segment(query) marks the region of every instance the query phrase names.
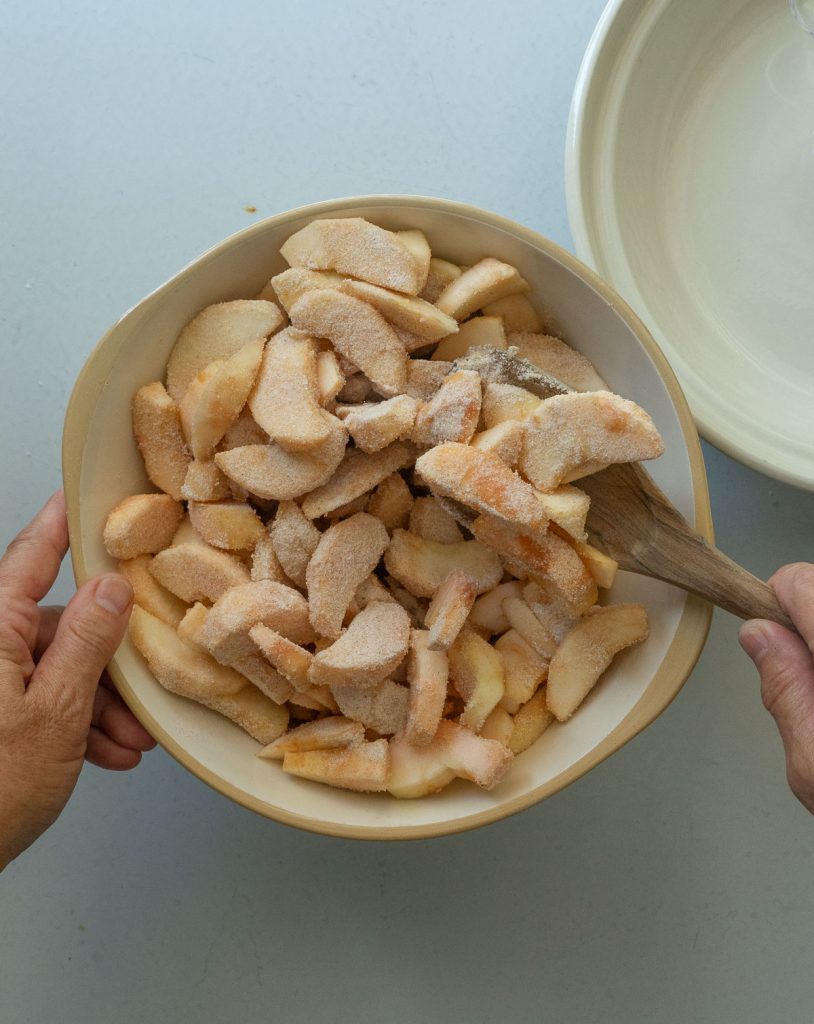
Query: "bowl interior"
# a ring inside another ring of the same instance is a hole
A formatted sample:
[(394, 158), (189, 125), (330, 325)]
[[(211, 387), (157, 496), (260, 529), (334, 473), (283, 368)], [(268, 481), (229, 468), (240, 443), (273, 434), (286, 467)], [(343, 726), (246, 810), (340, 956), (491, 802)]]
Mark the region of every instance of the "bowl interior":
[[(435, 254), (468, 264), (488, 254), (516, 264), (535, 289), (532, 298), (554, 319), (567, 339), (594, 361), (612, 387), (648, 408), (664, 437), (667, 453), (652, 466), (653, 476), (687, 518), (709, 533), (709, 506), (697, 437), (677, 385), (656, 349), (641, 340), (635, 320), (587, 271), (580, 277), (574, 259), (527, 230), (471, 208), (434, 200), (378, 198), (358, 204), (323, 204), (257, 224), (212, 249), (128, 313), (102, 340), (78, 380), (66, 421), (64, 460), (75, 572), (79, 581), (113, 566), (100, 541), (107, 512), (123, 497), (149, 487), (131, 432), (130, 401), (137, 387), (163, 377), (166, 361), (179, 330), (204, 304), (253, 295), (284, 265), (277, 249), (287, 237), (317, 215), (362, 215), (388, 228), (418, 227), (426, 233)], [(567, 726), (553, 725), (533, 748), (518, 757), (505, 782), (489, 794), (459, 782), (435, 797), (411, 802), (339, 791), (286, 776), (276, 764), (256, 759), (257, 744), (234, 725), (205, 709), (166, 692), (157, 684), (127, 639), (118, 652), (111, 670), (127, 701), (167, 749), (203, 779), (245, 805), (280, 820), (335, 834), (376, 837), (428, 835), (458, 830), (498, 818), (560, 788), (606, 756), (651, 720), (677, 692), (700, 652), (710, 618), (706, 606), (665, 585), (621, 573), (611, 599), (642, 601), (651, 615), (652, 637), (643, 647), (622, 656)]]
[(785, 0), (622, 0), (610, 5), (587, 52), (574, 97), (568, 148), (569, 212), (578, 250), (643, 316), (679, 376), (702, 433), (737, 458), (785, 481), (814, 490), (814, 349), (809, 342), (814, 326), (814, 293), (810, 287), (814, 255), (814, 151), (811, 144), (811, 113), (814, 96), (814, 43), (793, 18)]

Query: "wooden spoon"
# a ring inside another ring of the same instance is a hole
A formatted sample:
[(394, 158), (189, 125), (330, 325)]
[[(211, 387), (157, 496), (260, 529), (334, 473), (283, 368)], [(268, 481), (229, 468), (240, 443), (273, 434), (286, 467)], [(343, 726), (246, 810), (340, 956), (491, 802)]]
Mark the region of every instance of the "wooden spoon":
[[(773, 590), (713, 546), (689, 525), (639, 463), (612, 466), (579, 480), (577, 485), (589, 494), (591, 503), (587, 526), (591, 542), (615, 559), (622, 569), (667, 582), (696, 595), (744, 619), (755, 618), (768, 619), (791, 629), (796, 628), (780, 605)], [(476, 370), (485, 381), (513, 384), (544, 398), (571, 391), (564, 384), (509, 351), (480, 346), (455, 362), (454, 369)], [(459, 521), (471, 522), (474, 517), (459, 503), (447, 500), (442, 503)]]

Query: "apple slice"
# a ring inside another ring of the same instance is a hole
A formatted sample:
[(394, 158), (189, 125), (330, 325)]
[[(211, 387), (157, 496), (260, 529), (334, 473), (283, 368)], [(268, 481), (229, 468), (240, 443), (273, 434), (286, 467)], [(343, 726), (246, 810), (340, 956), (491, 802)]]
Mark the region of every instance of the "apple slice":
[(321, 486), (331, 479), (343, 458), (347, 441), (347, 433), (336, 419), (323, 412), (332, 425), (327, 441), (310, 452), (289, 452), (277, 444), (250, 445), (215, 454), (215, 463), (229, 478), (247, 491), (263, 499), (284, 500), (296, 498)]
[(511, 596), (504, 599), (503, 604), (503, 610), (511, 629), (515, 631), (530, 645), (540, 658), (548, 660), (552, 657), (558, 645), (558, 641), (551, 631), (537, 618), (531, 608), (521, 597)]
[(280, 249), (281, 255), (290, 265), (319, 270), (333, 270), (380, 286), (415, 295), (422, 289), (427, 277), (426, 269), (416, 257), (415, 239), (406, 240), (398, 234), (388, 231), (357, 217), (314, 220), (289, 238)]
[(390, 794), (400, 799), (413, 799), (427, 796), (440, 791), (456, 778), (456, 773), (441, 759), (441, 744), (433, 744), (417, 746), (408, 741), (406, 737), (397, 736), (390, 740), (390, 764), (387, 782), (387, 789)]
[(478, 736), (467, 728), (453, 721), (441, 720), (433, 745), (438, 744), (440, 758), (460, 777), (473, 782), (482, 788), (490, 790), (503, 778), (513, 759), (512, 753), (499, 742)]
[(149, 568), (153, 556), (146, 554), (119, 562), (119, 572), (127, 578), (133, 589), (135, 603), (170, 626), (177, 627), (185, 615), (186, 609), (185, 603), (158, 583), (150, 573)]
[(446, 578), (433, 596), (425, 617), (425, 625), (429, 628), (428, 643), (429, 649), (435, 651), (441, 650), (446, 651), (452, 646), (461, 630), (471, 610), (477, 595), (477, 582), (462, 569), (455, 569)]
[(188, 466), (181, 489), (181, 498), (191, 501), (202, 501), (206, 502), (222, 500), (230, 495), (229, 481), (213, 461), (192, 460)]
[(257, 648), (248, 634), (252, 627), (260, 624), (269, 627), (295, 643), (306, 644), (313, 641), (314, 634), (308, 619), (308, 605), (303, 596), (292, 588), (273, 581), (246, 582), (230, 588), (214, 604), (209, 612), (200, 640), (214, 657), (231, 663), (235, 657), (253, 653)]
[(514, 755), (518, 755), (530, 747), (542, 734), (554, 720), (554, 716), (547, 706), (546, 686), (541, 686), (528, 702), (522, 705), (514, 716), (513, 727), (507, 745)]
[(359, 513), (332, 526), (322, 534), (307, 567), (306, 584), (309, 597), (309, 610), (310, 620), (316, 632), (323, 636), (335, 638), (340, 636), (345, 615), (357, 589), (375, 568), (389, 542), (387, 531), (381, 521), (366, 513)]
[(483, 307), (484, 316), (492, 316), (501, 317), (507, 332), (542, 332), (543, 324), (541, 318), (526, 295), (518, 293), (497, 300)]
[(408, 360), (407, 379), (403, 392), (416, 400), (428, 402), (433, 398), (452, 369), (452, 363), (444, 361), (434, 361), (430, 359), (413, 358)]
[(508, 345), (517, 347), (518, 355), (576, 391), (608, 391), (607, 385), (587, 358), (557, 337), (533, 332), (528, 330), (516, 330), (512, 329), (507, 337)]
[(498, 705), (492, 710), (478, 733), (482, 738), (495, 740), (505, 746), (509, 747), (512, 734), (514, 730), (514, 721), (511, 715)]
[(259, 651), (255, 650), (250, 653), (236, 656), (232, 659), (224, 659), (223, 663), (233, 668), (255, 685), (257, 689), (275, 703), (281, 705), (292, 699), (294, 692), (290, 682), (277, 671)]
[(413, 627), (417, 629), (423, 628), (425, 615), (428, 605), (427, 601), (416, 597), (405, 588), (392, 575), (387, 575), (384, 580), (386, 588), (393, 598), (407, 613)]
[(514, 467), (520, 456), (525, 435), (525, 429), (521, 420), (506, 420), (490, 428), (475, 434), (470, 441), (471, 447), (477, 451), (494, 455), (500, 459), (507, 466)]
[(325, 518), (332, 524), (336, 522), (350, 517), (360, 512), (366, 511), (370, 498), (369, 494), (363, 494), (357, 498), (325, 514)]
[(530, 699), (547, 676), (549, 668), (548, 659), (541, 657), (516, 630), (510, 629), (495, 641), (495, 649), (499, 652), (505, 667), (505, 688), (500, 700), (501, 706), (511, 714), (516, 713), (520, 706)]
[(233, 555), (213, 548), (202, 542), (175, 544), (159, 552), (150, 563), (149, 570), (157, 582), (188, 603), (199, 601), (214, 601), (231, 588), (250, 581), (249, 571), (240, 559)]
[(479, 515), (470, 528), (474, 536), (500, 554), (509, 572), (521, 578), (532, 578), (545, 587), (552, 587), (578, 612), (584, 611), (596, 603), (598, 595), (596, 583), (571, 545), (553, 532), (532, 537), (515, 531), (502, 521), (490, 516)]
[(200, 502), (190, 501), (188, 506), (190, 520), (193, 526), (206, 542), (216, 548), (234, 551), (251, 551), (266, 534), (265, 527), (254, 509), (246, 503), (232, 501), (212, 502)]
[(480, 730), (489, 715), (502, 699), (504, 695), (504, 687), (510, 685), (501, 655), (496, 649), (471, 629), (463, 629), (448, 652), (450, 678), (457, 691), (466, 702), (460, 724), (476, 732)]
[(554, 639), (557, 644), (561, 642), (565, 635), (579, 618), (581, 613), (576, 611), (560, 596), (556, 596), (549, 590), (545, 590), (533, 581), (523, 585), (522, 595), (523, 599), (546, 630)]
[(183, 515), (183, 506), (167, 494), (142, 494), (129, 496), (117, 504), (108, 515), (103, 532), (104, 545), (110, 555), (116, 559), (127, 560), (143, 555), (160, 552), (170, 544)]
[(271, 537), (265, 531), (263, 536), (259, 539), (252, 552), (250, 572), (252, 581), (271, 580), (285, 584), (289, 584), (292, 582), (282, 568), (275, 552)]
[(527, 420), (526, 441), (519, 465), (525, 477), (542, 491), (551, 491), (560, 486), (595, 471), (597, 466), (656, 458), (663, 453), (663, 442), (652, 420), (643, 408), (606, 390), (553, 396), (541, 402)]
[(255, 420), (271, 439), (289, 451), (312, 450), (325, 442), (331, 430), (331, 422), (320, 406), (317, 384), (317, 346), (313, 337), (288, 327), (271, 338), (267, 343), (254, 389), (248, 399), (250, 409)]
[(167, 390), (174, 401), (179, 402), (193, 379), (201, 370), (216, 360), (227, 360), (247, 344), (265, 339), (283, 324), (284, 316), (273, 302), (261, 300), (235, 300), (206, 307), (182, 330), (171, 353), (167, 366)]
[(477, 598), (469, 615), (469, 625), (490, 637), (504, 632), (510, 628), (510, 624), (505, 615), (502, 602), (508, 598), (518, 598), (522, 596), (523, 584), (516, 579), (508, 582), (500, 584)]
[(423, 539), (440, 543), (455, 543), (463, 540), (463, 534), (454, 519), (440, 506), (435, 498), (431, 496), (423, 496), (415, 499), (410, 510), (409, 523), (409, 532)]
[(362, 724), (382, 736), (386, 736), (401, 732), (406, 726), (410, 692), (406, 687), (398, 684), (389, 679), (385, 679), (373, 686), (362, 688), (352, 685), (333, 684), (332, 691), (339, 709), (343, 715)]
[(328, 288), (336, 288), (345, 280), (343, 276), (332, 271), (311, 270), (301, 267), (292, 267), (271, 278), (270, 284), (281, 306), (289, 315), (292, 307), (300, 297), (310, 291)]
[(408, 358), (403, 345), (386, 319), (375, 309), (365, 301), (335, 289), (309, 291), (295, 303), (291, 310), (291, 321), (294, 326), (315, 336), (329, 339), (336, 350), (357, 366), (383, 395), (390, 397), (403, 392), (406, 384)]
[(494, 316), (479, 316), (462, 323), (457, 333), (449, 334), (440, 341), (433, 353), (431, 359), (453, 361), (467, 354), (471, 347), (488, 346), (503, 349), (507, 347), (506, 333), (501, 318)]
[[(374, 574), (370, 574), (357, 588), (349, 609), (350, 614), (354, 616), (370, 604), (377, 601), (394, 602), (394, 597)], [(324, 645), (330, 646), (330, 639)]]
[(366, 792), (378, 792), (386, 790), (389, 764), (389, 749), (387, 740), (382, 739), (369, 743), (363, 743), (343, 748), (327, 750), (293, 751), (285, 753), (283, 761), (283, 771), (312, 781), (321, 782), (335, 787)]
[(381, 482), (370, 497), (367, 506), (368, 513), (378, 519), (391, 534), (396, 528), (406, 528), (413, 502), (413, 497), (411, 492), (400, 473), (393, 473)]
[(618, 568), (618, 563), (612, 558), (592, 545), (580, 540), (574, 540), (574, 547), (577, 553), (596, 582), (598, 587), (605, 589), (609, 589), (613, 586)]
[(521, 528), (536, 530), (545, 529), (547, 517), (534, 489), (496, 455), (486, 451), (478, 451), (468, 445), (455, 443), (443, 443), (431, 449), (418, 458), (416, 468), (436, 495), (451, 498), (477, 511), (495, 516)]
[(337, 396), (337, 400), (341, 403), (356, 405), (363, 403), (371, 394), (373, 390), (373, 386), (366, 376), (360, 372), (351, 364), (348, 368), (342, 366), (343, 360), (340, 356), (337, 361), (340, 370), (345, 376), (345, 382)]
[(308, 675), (314, 654), (264, 625), (259, 624), (249, 629), (249, 637), (279, 673), (284, 676), (298, 691), (307, 691), (310, 687)]
[(288, 731), (272, 743), (257, 752), (259, 758), (282, 760), (286, 753), (339, 748), (352, 746), (364, 741), (365, 726), (341, 716), (333, 716), (306, 723)]
[(265, 341), (259, 338), (242, 347), (227, 360), (210, 364), (193, 379), (179, 403), (181, 423), (194, 457), (203, 460), (211, 459), (215, 448), (242, 410), (253, 387), (263, 356)]
[(268, 699), (237, 672), (220, 664), (208, 655), (180, 639), (174, 629), (138, 606), (134, 606), (129, 628), (131, 640), (145, 659), (156, 680), (166, 689), (180, 696), (194, 700), (229, 718), (261, 743), (268, 744), (284, 732), (288, 724), (288, 711)]
[(416, 265), (419, 291), (425, 287), (429, 273), (431, 254), (430, 246), (423, 232), (417, 229), (407, 229), (394, 232), (398, 239), (403, 243), (410, 253)]
[(577, 541), (584, 541), (586, 537), (586, 521), (590, 506), (590, 498), (585, 492), (574, 486), (565, 484), (555, 490), (548, 492), (536, 491), (536, 496), (547, 517), (573, 539)]
[(522, 388), (513, 385), (489, 382), (484, 389), (482, 410), (484, 423), (487, 428), (492, 428), (505, 421), (523, 421), (540, 405), (541, 399)]
[(479, 375), (475, 371), (463, 370), (449, 375), (432, 398), (418, 411), (412, 433), (412, 439), (417, 444), (430, 447), (445, 442), (467, 443), (477, 430), (481, 407), (481, 383)]
[(446, 651), (429, 649), (429, 633), (424, 630), (412, 629), (410, 639), (410, 648), (406, 668), (406, 675), (409, 686), (409, 701), (407, 719), (404, 733), (407, 741), (417, 746), (423, 746), (430, 743), (436, 732), (442, 716), (447, 695), (448, 679), (448, 659)]
[(434, 303), (446, 287), (463, 274), (461, 268), (453, 263), (433, 256), (429, 263), (427, 280), (419, 296), (426, 301)]
[(176, 629), (179, 637), (187, 643), (201, 650), (206, 650), (200, 639), (200, 635), (208, 615), (208, 608), (200, 602), (195, 602), (186, 612)]
[(340, 290), (368, 303), (378, 310), (391, 324), (423, 339), (425, 344), (458, 332), (458, 324), (456, 320), (440, 311), (436, 306), (417, 297), (405, 295), (363, 282), (348, 279), (340, 285)]
[(356, 405), (338, 405), (334, 413), (345, 425), (358, 448), (367, 453), (379, 451), (394, 442), (408, 437), (412, 429), (419, 407), (418, 401), (407, 395), (398, 395), (386, 401)]
[(408, 651), (410, 631), (409, 615), (396, 603), (374, 602), (357, 614), (346, 631), (329, 647), (322, 650), (315, 656), (310, 672), (310, 679), (314, 684), (372, 686), (382, 681), (401, 663)]
[(209, 547), (192, 524), (187, 514), (182, 519), (172, 538), (171, 546), (175, 547), (184, 544), (195, 544), (205, 547)]
[(270, 439), (266, 433), (255, 421), (247, 405), (226, 432), (218, 447), (218, 451), (225, 451), (249, 445), (267, 445)]
[(190, 462), (190, 456), (181, 427), (179, 410), (159, 381), (139, 388), (133, 399), (132, 412), (134, 435), (144, 460), (146, 471), (152, 483), (176, 500), (183, 498), (182, 489)]
[(503, 571), (499, 556), (487, 546), (476, 541), (463, 541), (452, 544), (442, 544), (420, 538), (407, 531), (396, 529), (384, 556), (386, 569), (416, 597), (432, 597), (449, 574), (456, 569), (462, 569), (474, 580), (478, 593), (482, 593), (499, 583)]
[(310, 519), (322, 517), (365, 494), (392, 473), (412, 464), (415, 458), (415, 448), (407, 442), (397, 441), (380, 451), (370, 454), (355, 450), (348, 451), (342, 463), (329, 481), (313, 490), (302, 501), (302, 512)]
[(340, 368), (339, 363), (333, 351), (322, 351), (317, 354), (316, 361), (317, 388), (320, 405), (328, 406), (335, 400), (346, 384), (346, 379)]
[(493, 258), (488, 257), (474, 264), (448, 285), (435, 301), (439, 309), (461, 322), (471, 314), (488, 304), (510, 295), (528, 291), (529, 285), (514, 267)]
[(303, 513), (295, 501), (280, 501), (269, 530), (275, 553), (283, 570), (299, 587), (306, 586), (306, 571), (308, 564), (320, 541), (321, 533)]
[(649, 634), (648, 616), (644, 608), (637, 604), (622, 604), (594, 609), (577, 622), (567, 634), (551, 661), (547, 691), (547, 706), (560, 722), (567, 720), (580, 705), (619, 652), (626, 648), (643, 642)]
[(322, 714), (328, 711), (334, 714), (339, 712), (338, 706), (328, 686), (311, 686), (306, 690), (293, 690), (288, 702), (291, 707), (297, 707), (312, 710)]

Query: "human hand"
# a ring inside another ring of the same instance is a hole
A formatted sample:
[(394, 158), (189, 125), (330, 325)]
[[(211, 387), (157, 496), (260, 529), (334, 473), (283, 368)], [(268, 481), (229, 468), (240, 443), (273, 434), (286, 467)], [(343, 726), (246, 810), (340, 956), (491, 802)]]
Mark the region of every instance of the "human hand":
[(764, 704), (775, 720), (785, 748), (787, 776), (792, 791), (808, 810), (814, 813), (814, 564), (796, 563), (782, 567), (770, 580), (781, 605), (791, 618), (798, 630), (796, 634), (770, 621), (756, 620), (745, 623), (740, 630), (741, 645), (757, 666), (761, 679), (761, 691)]
[(64, 498), (59, 491), (12, 543), (0, 561), (0, 871), (55, 821), (74, 789), (84, 758), (103, 768), (123, 770), (135, 767), (154, 741), (126, 707), (103, 671), (124, 636), (132, 604), (132, 588), (124, 578), (114, 573), (91, 580), (78, 590), (65, 609), (38, 607), (38, 602), (48, 593), (69, 545)]

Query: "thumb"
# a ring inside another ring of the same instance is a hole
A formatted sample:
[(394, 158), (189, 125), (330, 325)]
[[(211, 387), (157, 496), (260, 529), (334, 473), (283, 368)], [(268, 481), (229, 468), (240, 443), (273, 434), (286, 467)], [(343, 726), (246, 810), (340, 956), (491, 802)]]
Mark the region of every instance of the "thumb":
[(814, 794), (814, 660), (806, 642), (798, 635), (772, 622), (760, 620), (754, 620), (743, 624), (740, 633), (740, 643), (755, 663), (760, 674), (763, 703), (775, 720), (785, 748), (789, 781), (795, 794), (810, 807)]
[(52, 642), (40, 660), (28, 689), (29, 694), (59, 708), (62, 717), (75, 715), (90, 720), (95, 692), (100, 676), (121, 642), (127, 626), (133, 598), (132, 588), (125, 578), (117, 574), (109, 574), (89, 581), (77, 591), (62, 615)]

